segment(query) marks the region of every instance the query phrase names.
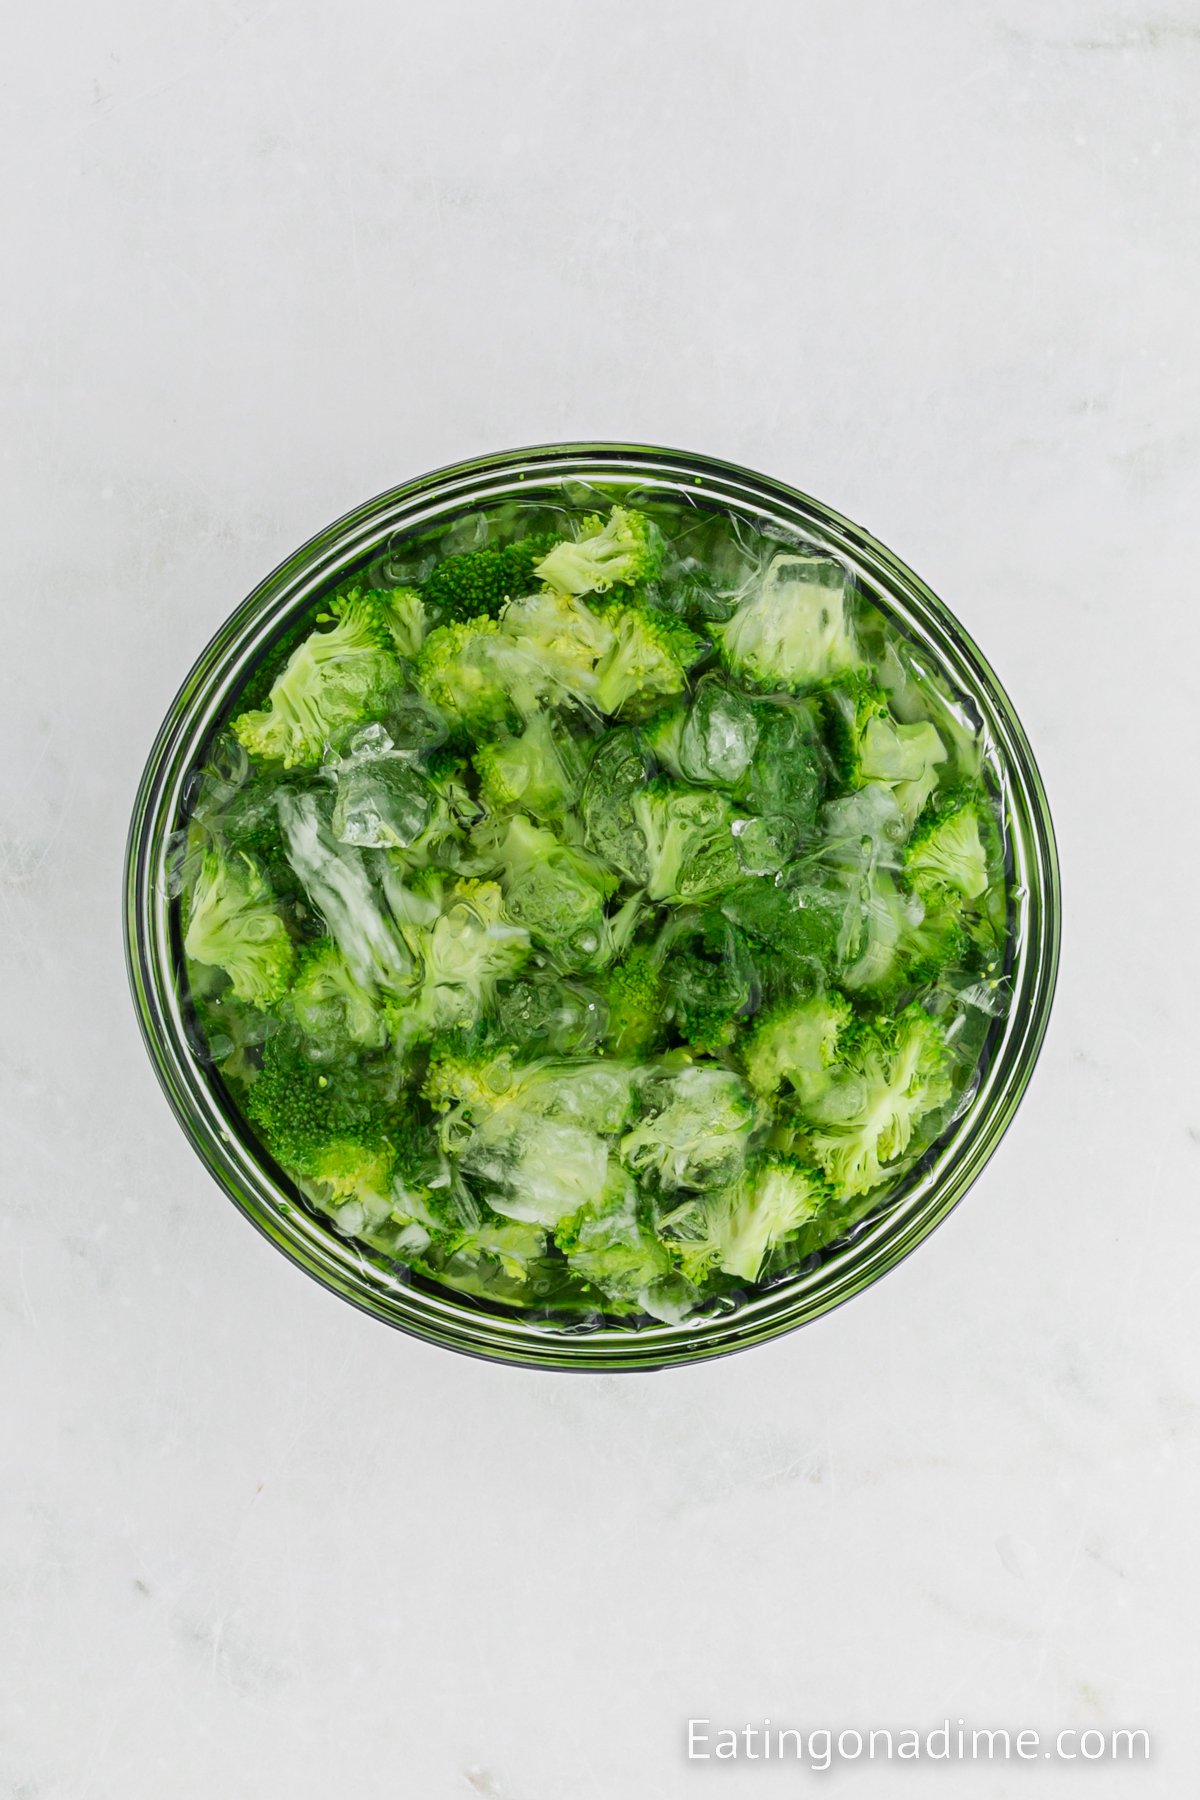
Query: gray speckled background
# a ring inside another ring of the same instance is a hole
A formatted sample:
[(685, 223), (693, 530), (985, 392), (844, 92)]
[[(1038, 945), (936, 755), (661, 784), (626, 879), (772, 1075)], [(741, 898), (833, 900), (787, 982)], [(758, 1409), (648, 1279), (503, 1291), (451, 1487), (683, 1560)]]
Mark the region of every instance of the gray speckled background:
[[(1200, 469), (1197, 234), (1200, 14), (1183, 0), (634, 0), (324, 7), (309, 0), (67, 0), (10, 18), (5, 41), (4, 575), (0, 803), (4, 1442), (17, 1453), (0, 1489), (0, 1793), (16, 1800), (471, 1800), (652, 1800), (784, 1792), (815, 1779), (778, 1766), (686, 1763), (686, 1717), (812, 1725), (1146, 1726), (1155, 1736), (1149, 1770), (1061, 1762), (928, 1774), (902, 1765), (844, 1768), (838, 1793), (1190, 1795), (1195, 1767), (1200, 1123), (1196, 1053), (1197, 479)], [(443, 461), (516, 443), (604, 435), (704, 449), (786, 478), (860, 520), (908, 559), (954, 607), (1006, 681), (1040, 756), (1059, 826), (1068, 907), (1061, 993), (1039, 1075), (1000, 1154), (951, 1222), (882, 1286), (808, 1331), (728, 1363), (656, 1378), (547, 1378), (472, 1364), (390, 1334), (306, 1282), (221, 1200), (168, 1115), (139, 1042), (121, 964), (119, 870), (131, 795), (153, 732), (191, 658), (244, 593), (295, 544), (362, 497)]]

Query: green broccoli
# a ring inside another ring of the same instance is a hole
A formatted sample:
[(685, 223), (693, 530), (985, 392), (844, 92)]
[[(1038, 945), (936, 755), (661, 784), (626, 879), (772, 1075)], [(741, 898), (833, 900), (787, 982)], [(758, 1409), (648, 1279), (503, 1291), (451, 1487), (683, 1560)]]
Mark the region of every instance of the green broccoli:
[(664, 697), (683, 692), (689, 669), (705, 651), (704, 642), (671, 615), (648, 608), (612, 602), (601, 610), (604, 622), (614, 632), (614, 641), (597, 664), (596, 702), (602, 712), (629, 716), (644, 713)]
[(812, 1154), (839, 1196), (848, 1199), (871, 1192), (909, 1147), (916, 1125), (942, 1108), (952, 1093), (949, 1056), (942, 1028), (920, 1006), (912, 1005), (892, 1021), (863, 1027), (854, 1037), (842, 1060), (831, 1069), (825, 1087), (803, 1101), (803, 1113), (810, 1122)]
[(320, 1064), (309, 1059), (299, 1038), (283, 1029), (270, 1036), (263, 1047), (261, 1069), (246, 1091), (245, 1109), (274, 1157), (293, 1177), (319, 1183), (337, 1199), (349, 1199), (367, 1194), (387, 1198), (397, 1150), (389, 1134), (387, 1103), (352, 1063)]
[(401, 658), (412, 661), (419, 653), (429, 627), (424, 601), (416, 589), (402, 586), (389, 589), (364, 588), (354, 584), (337, 595), (330, 604), (329, 614), (337, 620), (353, 614), (371, 623), (378, 641), (386, 648), (394, 649)]
[(577, 596), (608, 591), (614, 584), (639, 584), (652, 580), (661, 566), (664, 551), (661, 533), (643, 512), (614, 505), (606, 522), (594, 514), (584, 520), (578, 537), (559, 542), (537, 563), (534, 574), (553, 591)]
[(561, 818), (576, 802), (582, 779), (582, 761), (576, 741), (556, 726), (550, 713), (538, 711), (530, 718), (521, 736), (508, 736), (483, 745), (472, 757), (480, 780), (480, 798), (494, 812), (525, 811), (542, 820)]
[(552, 832), (517, 813), (505, 822), (501, 836), (492, 826), (475, 835), (476, 844), (486, 844), (500, 873), (508, 917), (525, 928), (561, 968), (597, 969), (610, 959), (613, 950), (605, 907), (618, 882), (602, 863), (583, 848), (562, 843)]
[(441, 559), (423, 583), (424, 599), (443, 621), (476, 619), (483, 615), (497, 619), (508, 600), (531, 593), (538, 583), (534, 568), (553, 540), (548, 536), (525, 538), (505, 546), (488, 546)]
[(606, 619), (576, 598), (555, 592), (542, 592), (514, 599), (503, 611), (495, 654), (506, 688), (520, 713), (528, 716), (540, 702), (592, 706), (597, 703), (598, 669), (616, 645), (616, 633)]
[(694, 1289), (676, 1275), (674, 1256), (653, 1231), (640, 1203), (637, 1186), (618, 1170), (599, 1200), (558, 1225), (554, 1237), (572, 1272), (600, 1292), (616, 1311), (638, 1310), (669, 1323), (677, 1322), (697, 1297)]
[(774, 556), (762, 576), (754, 579), (728, 623), (713, 626), (725, 665), (736, 675), (765, 687), (801, 691), (858, 667), (862, 661), (847, 613), (847, 573), (842, 563), (821, 554), (780, 554)]
[(204, 853), (186, 908), (185, 953), (195, 963), (221, 968), (228, 975), (234, 996), (264, 1010), (279, 1001), (290, 985), (295, 968), (295, 949), (283, 921), (272, 904), (272, 894), (250, 857), (241, 854), (229, 860), (213, 847)]
[(872, 781), (889, 786), (906, 829), (910, 827), (939, 782), (939, 767), (946, 762), (946, 748), (934, 725), (926, 719), (902, 724), (892, 716), (887, 694), (860, 673), (827, 690), (825, 698), (834, 762), (842, 785), (855, 788)]
[(827, 1071), (835, 1060), (840, 1039), (854, 1016), (849, 1003), (835, 989), (780, 1003), (756, 1020), (743, 1044), (742, 1059), (751, 1088), (761, 1096), (774, 1096), (786, 1081), (802, 1100), (824, 1089)]
[(286, 767), (318, 765), (328, 750), (352, 727), (383, 715), (402, 675), (393, 650), (382, 643), (377, 607), (358, 596), (347, 596), (340, 614), (329, 629), (314, 631), (300, 643), (271, 687), (265, 710), (240, 713), (232, 722), (232, 730), (249, 753), (257, 759), (282, 763)]
[(751, 695), (729, 685), (725, 677), (710, 675), (701, 678), (683, 722), (677, 729), (665, 719), (656, 720), (649, 748), (690, 782), (722, 788), (742, 809), (788, 823), (792, 840), (812, 833), (825, 782), (816, 714), (807, 702)]
[(995, 833), (994, 819), (976, 790), (953, 790), (926, 808), (904, 852), (904, 870), (909, 886), (924, 899), (936, 899), (947, 892), (956, 893), (968, 902), (977, 901), (989, 887), (988, 843)]
[(300, 956), (298, 971), (287, 999), (287, 1010), (305, 1040), (306, 1049), (313, 1060), (327, 1062), (346, 1053), (348, 1048), (382, 1049), (387, 1040), (387, 1026), (375, 996), (359, 983), (342, 953), (331, 938), (323, 938), (305, 947)]
[[(476, 1025), (492, 1002), (498, 982), (512, 976), (529, 955), (530, 932), (505, 912), (500, 888), (495, 882), (460, 878), (435, 891), (436, 898), (408, 894), (412, 903), (398, 927), (418, 972), (416, 980), (387, 1005), (390, 1032), (401, 1046)], [(388, 892), (395, 912), (402, 893), (394, 888)]]
[(690, 917), (685, 915), (667, 927), (659, 944), (662, 957), (661, 981), (667, 1013), (678, 1035), (698, 1054), (713, 1053), (729, 1045), (758, 1002), (759, 990), (755, 968), (742, 933), (718, 911)]
[(701, 1281), (714, 1267), (745, 1282), (757, 1281), (770, 1252), (818, 1216), (831, 1200), (828, 1188), (820, 1173), (788, 1157), (764, 1156), (753, 1160), (736, 1182), (715, 1189), (669, 1217), (669, 1230), (678, 1240), (684, 1271), (694, 1280)]
[(606, 1018), (603, 1040), (617, 1056), (641, 1055), (653, 1048), (662, 1038), (664, 1031), (662, 978), (658, 958), (652, 945), (634, 946), (608, 970), (603, 989)]
[(735, 815), (729, 800), (715, 791), (683, 787), (660, 776), (633, 796), (632, 815), (646, 849), (646, 892), (651, 901), (676, 903), (704, 899), (738, 883), (743, 872), (734, 831)]
[(607, 1060), (514, 1068), (506, 1057), (468, 1056), (439, 1058), (431, 1065), (424, 1089), (432, 1104), (445, 1112), (443, 1140), (461, 1170), (494, 1210), (506, 1217), (551, 1227), (602, 1200), (610, 1175), (609, 1137), (622, 1128), (630, 1109), (633, 1072)]
[(451, 721), (466, 722), (473, 730), (502, 728), (513, 712), (505, 686), (498, 657), (499, 626), (493, 619), (481, 618), (467, 622), (456, 621), (432, 630), (425, 640), (416, 664), (416, 678), (421, 694)]
[(664, 1190), (702, 1189), (734, 1179), (744, 1163), (757, 1122), (755, 1102), (737, 1073), (713, 1064), (689, 1064), (676, 1070), (667, 1069), (647, 1082), (642, 1097), (643, 1111), (635, 1127), (622, 1138), (621, 1155), (635, 1175), (653, 1176)]

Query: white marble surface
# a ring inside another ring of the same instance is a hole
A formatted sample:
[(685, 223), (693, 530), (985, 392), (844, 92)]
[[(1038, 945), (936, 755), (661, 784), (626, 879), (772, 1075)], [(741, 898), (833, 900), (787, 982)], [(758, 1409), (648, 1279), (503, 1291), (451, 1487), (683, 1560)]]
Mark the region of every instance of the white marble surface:
[[(817, 1778), (759, 1764), (687, 1765), (686, 1717), (807, 1725), (1146, 1726), (1155, 1736), (1151, 1767), (844, 1768), (838, 1793), (1192, 1795), (1197, 1761), (1200, 1097), (1196, 1048), (1197, 480), (1200, 475), (1197, 206), (1200, 16), (1195, 0), (636, 0), (317, 4), (315, 0), (72, 0), (10, 17), (5, 36), (4, 579), (0, 799), (4, 1213), (0, 1308), (10, 1470), (0, 1487), (0, 1792), (17, 1800), (326, 1800), (651, 1800), (789, 1792)], [(444, 460), (518, 443), (596, 434), (703, 448), (788, 478), (873, 528), (943, 593), (995, 661), (1038, 750), (1061, 834), (1067, 917), (1060, 996), (1037, 1080), (1000, 1154), (953, 1219), (902, 1269), (837, 1315), (772, 1347), (692, 1372), (637, 1378), (547, 1377), (480, 1366), (390, 1334), (304, 1280), (221, 1200), (174, 1125), (139, 1044), (121, 962), (119, 873), (126, 819), (145, 750), (182, 673), (224, 615), (282, 554), (358, 499)]]

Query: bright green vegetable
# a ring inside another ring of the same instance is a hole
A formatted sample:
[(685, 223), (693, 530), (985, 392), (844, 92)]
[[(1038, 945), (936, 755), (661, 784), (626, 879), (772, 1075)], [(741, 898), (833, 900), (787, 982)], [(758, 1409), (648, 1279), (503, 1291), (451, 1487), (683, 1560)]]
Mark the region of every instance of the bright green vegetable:
[(456, 522), (452, 538), (482, 547), (445, 556), (436, 529), (412, 542), (413, 585), (373, 586), (365, 572), (324, 597), (255, 674), (197, 781), (180, 868), (182, 941), (192, 1017), (253, 1132), (301, 1195), (361, 1250), (487, 1305), (537, 1309), (540, 1318), (678, 1322), (797, 1269), (894, 1196), (966, 1091), (1000, 988), (1008, 914), (1000, 825), (984, 781), (984, 748), (960, 707), (832, 555), (785, 545), (697, 509), (584, 513), (567, 497)]
[(607, 522), (594, 515), (585, 519), (577, 537), (562, 540), (538, 562), (535, 572), (539, 579), (558, 592), (575, 595), (606, 592), (615, 584), (646, 583), (656, 575), (662, 562), (662, 537), (648, 518), (637, 510), (614, 505)]
[(271, 688), (265, 710), (244, 712), (232, 721), (235, 735), (253, 757), (290, 766), (318, 764), (332, 743), (356, 725), (382, 716), (401, 675), (388, 632), (372, 599), (347, 597), (331, 627), (313, 631), (295, 650)]
[(283, 922), (274, 908), (271, 891), (248, 856), (229, 861), (214, 849), (205, 853), (190, 896), (184, 946), (187, 956), (197, 963), (221, 968), (229, 976), (233, 995), (262, 1009), (271, 1006), (287, 991), (293, 972), (296, 952)]

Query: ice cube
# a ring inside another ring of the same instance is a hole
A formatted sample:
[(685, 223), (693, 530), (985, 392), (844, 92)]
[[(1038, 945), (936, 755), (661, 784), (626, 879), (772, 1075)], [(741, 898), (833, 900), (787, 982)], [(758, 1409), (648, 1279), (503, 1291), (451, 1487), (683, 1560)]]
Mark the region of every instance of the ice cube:
[(333, 819), (334, 835), (343, 843), (366, 848), (405, 848), (412, 844), (429, 823), (432, 801), (430, 790), (420, 776), (399, 759), (382, 758), (345, 765), (339, 772)]

